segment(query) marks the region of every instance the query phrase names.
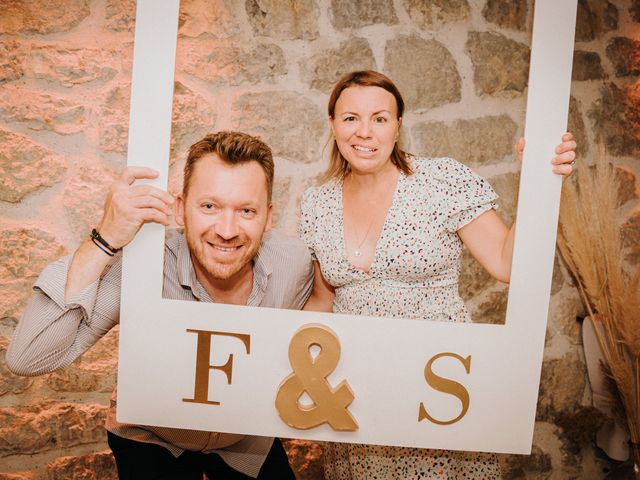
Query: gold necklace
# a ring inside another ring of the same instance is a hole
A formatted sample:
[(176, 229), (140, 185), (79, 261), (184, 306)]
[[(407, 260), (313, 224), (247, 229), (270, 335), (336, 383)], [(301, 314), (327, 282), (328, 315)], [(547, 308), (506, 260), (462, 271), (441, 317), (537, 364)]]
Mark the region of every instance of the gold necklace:
[(373, 214), (371, 220), (364, 236), (362, 240), (357, 247), (353, 252), (355, 257), (360, 257), (362, 253), (361, 248), (368, 236), (372, 226), (375, 218), (375, 214)]

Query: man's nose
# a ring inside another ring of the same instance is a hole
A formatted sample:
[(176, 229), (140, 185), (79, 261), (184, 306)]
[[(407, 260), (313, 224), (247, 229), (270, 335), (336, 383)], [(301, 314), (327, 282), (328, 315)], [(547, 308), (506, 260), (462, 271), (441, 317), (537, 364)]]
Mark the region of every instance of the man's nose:
[(226, 240), (229, 240), (235, 237), (239, 234), (238, 222), (234, 211), (226, 211), (218, 216), (215, 226), (215, 232), (221, 237)]

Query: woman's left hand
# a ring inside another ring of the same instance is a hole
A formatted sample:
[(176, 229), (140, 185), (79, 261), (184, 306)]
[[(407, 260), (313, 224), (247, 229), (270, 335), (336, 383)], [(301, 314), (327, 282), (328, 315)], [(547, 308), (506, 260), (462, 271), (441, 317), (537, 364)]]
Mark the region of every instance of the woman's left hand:
[[(577, 144), (572, 134), (568, 132), (562, 136), (562, 141), (555, 149), (556, 156), (552, 158), (551, 163), (553, 172), (564, 177), (570, 176), (573, 172), (573, 167), (575, 163)], [(525, 140), (521, 137), (516, 144), (515, 148), (519, 162), (522, 160), (525, 144)]]

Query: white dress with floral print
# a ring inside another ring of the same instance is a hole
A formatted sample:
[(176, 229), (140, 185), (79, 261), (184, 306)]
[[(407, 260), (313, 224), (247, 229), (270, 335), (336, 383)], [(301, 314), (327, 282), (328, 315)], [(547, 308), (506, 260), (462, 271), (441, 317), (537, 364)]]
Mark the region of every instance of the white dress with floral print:
[[(310, 249), (315, 260), (319, 261), (324, 278), (335, 288), (334, 312), (362, 315), (409, 318), (437, 321), (467, 322), (471, 320), (458, 291), (462, 244), (456, 231), (484, 212), (496, 206), (497, 195), (486, 181), (458, 162), (449, 158), (409, 158), (414, 173), (408, 176), (400, 172), (395, 194), (376, 247), (374, 259), (368, 273), (353, 267), (347, 257), (344, 240), (342, 193), (342, 181), (336, 181), (308, 189), (302, 199), (300, 235)], [(501, 477), (497, 455), (480, 453), (339, 443), (325, 443), (325, 472), (327, 480), (358, 479), (494, 479)]]

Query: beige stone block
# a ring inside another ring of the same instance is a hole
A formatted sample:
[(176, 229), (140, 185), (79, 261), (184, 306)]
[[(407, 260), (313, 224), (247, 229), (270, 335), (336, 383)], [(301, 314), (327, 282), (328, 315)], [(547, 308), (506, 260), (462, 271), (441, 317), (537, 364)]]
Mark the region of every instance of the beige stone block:
[(6, 351), (9, 345), (10, 339), (6, 337), (0, 337), (0, 397), (7, 394), (20, 394), (27, 390), (33, 382), (31, 378), (17, 376), (10, 372), (6, 365), (5, 358)]
[[(506, 311), (508, 296), (508, 286), (501, 283), (497, 290), (490, 292), (479, 302), (477, 302), (475, 307), (471, 309), (470, 313), (473, 321), (479, 323), (500, 324), (504, 324), (506, 319)], [(493, 283), (498, 282), (492, 279)]]
[(261, 93), (248, 93), (240, 96), (233, 104), (231, 117), (233, 128), (260, 136), (272, 149), (274, 156), (284, 157), (292, 161), (302, 163), (311, 163), (320, 160), (320, 146), (326, 136), (326, 121), (319, 108), (304, 96), (294, 92), (284, 91), (274, 91)]
[(0, 84), (19, 79), (24, 75), (25, 67), (25, 63), (26, 49), (21, 42), (6, 39), (2, 39), (0, 42)]
[(505, 156), (513, 154), (513, 149), (516, 139), (517, 125), (509, 116), (505, 115), (489, 116), (471, 120), (459, 120), (449, 124), (441, 122), (417, 123), (411, 130), (415, 150), (420, 154), (431, 157), (448, 156), (473, 167), (501, 162)]
[(527, 0), (488, 0), (483, 9), (482, 13), (486, 20), (503, 28), (523, 31), (527, 29), (527, 21), (528, 9)]
[(21, 86), (7, 85), (0, 92), (0, 114), (4, 121), (20, 123), (35, 131), (48, 130), (64, 135), (76, 134), (86, 129), (87, 122), (87, 110), (84, 104), (60, 96), (26, 88)]
[(118, 480), (118, 476), (115, 461), (110, 449), (86, 455), (60, 457), (52, 461), (47, 464), (47, 480)]
[(613, 64), (616, 77), (635, 76), (640, 75), (640, 41), (625, 37), (616, 37), (609, 40), (606, 50), (607, 56)]
[(551, 478), (552, 472), (552, 465), (551, 456), (535, 444), (532, 448), (531, 455), (513, 455), (505, 456), (505, 462), (503, 463), (502, 480), (520, 479), (535, 480), (546, 480)]
[(336, 29), (340, 30), (360, 28), (368, 25), (379, 24), (393, 25), (398, 23), (398, 19), (395, 12), (392, 0), (360, 0), (356, 2), (349, 0), (332, 0), (329, 12), (329, 17), (332, 24)]
[(605, 78), (606, 76), (602, 66), (599, 54), (595, 52), (587, 51), (575, 50), (573, 56), (572, 79), (573, 81), (577, 81), (600, 80)]
[(131, 87), (127, 84), (120, 84), (109, 91), (104, 100), (99, 108), (98, 125), (99, 148), (105, 151), (121, 154), (126, 154), (128, 138), (129, 116), (130, 94)]
[(122, 54), (132, 52), (124, 49), (115, 50), (80, 48), (37, 47), (31, 50), (31, 64), (35, 77), (53, 83), (59, 83), (66, 87), (97, 81), (107, 81), (113, 78), (117, 72), (122, 70)]
[(69, 31), (75, 27), (90, 14), (89, 0), (2, 0), (2, 15), (0, 15), (0, 33), (41, 34), (48, 34)]
[(618, 29), (619, 17), (619, 10), (611, 1), (605, 0), (596, 2), (578, 1), (576, 24), (576, 41), (581, 42), (586, 42), (594, 40), (601, 37), (606, 33)]
[(12, 333), (15, 326), (13, 324), (22, 313), (31, 292), (32, 285), (36, 278), (31, 278), (28, 280), (21, 279), (15, 280), (0, 279), (0, 287), (2, 290), (2, 295), (0, 295), (0, 319), (0, 326), (7, 324)]
[(225, 86), (236, 86), (244, 84), (272, 83), (276, 77), (287, 74), (287, 66), (283, 50), (278, 46), (272, 43), (246, 43), (241, 46), (237, 43), (233, 43), (218, 41), (209, 42), (186, 40), (178, 44), (177, 63), (177, 71), (187, 73), (216, 87)]
[(98, 392), (109, 394), (114, 390), (116, 376), (118, 355), (118, 332), (117, 327), (108, 333), (71, 365), (47, 376), (46, 383), (52, 390), (65, 393), (70, 392)]
[(105, 13), (106, 25), (108, 29), (120, 32), (133, 32), (135, 22), (136, 8), (136, 4), (135, 0), (107, 0)]
[(183, 0), (180, 2), (179, 25), (179, 35), (194, 38), (203, 35), (208, 37), (221, 38), (227, 38), (237, 34), (241, 31), (240, 19), (238, 12), (241, 2), (234, 0)]
[(31, 287), (40, 273), (48, 263), (64, 255), (66, 251), (62, 245), (50, 233), (35, 227), (26, 228), (6, 228), (0, 232), (0, 286), (3, 293), (0, 297), (0, 317), (7, 317), (16, 318), (21, 314), (27, 299), (31, 293)]
[(633, 22), (640, 22), (640, 1), (638, 0), (631, 0), (631, 2), (628, 11)]
[(461, 271), (459, 281), (459, 292), (464, 301), (468, 301), (473, 299), (485, 290), (494, 286), (496, 282), (486, 270), (477, 262), (465, 247), (462, 254)]
[(597, 135), (596, 141), (604, 142), (608, 154), (619, 156), (637, 156), (640, 152), (640, 110), (635, 107), (640, 104), (640, 79), (634, 83), (619, 85), (611, 82), (601, 87), (601, 97), (594, 104), (587, 114), (591, 120), (593, 128)]
[(78, 243), (89, 235), (91, 229), (97, 225), (102, 216), (104, 202), (110, 186), (117, 177), (117, 173), (110, 169), (100, 166), (95, 162), (91, 163), (87, 162), (87, 165), (82, 166), (69, 178), (63, 194), (62, 204), (68, 224)]
[(277, 174), (277, 164), (276, 167), (276, 173), (274, 181), (272, 198), (273, 210), (273, 222), (274, 226), (279, 226), (281, 221), (283, 221), (289, 216), (290, 212), (288, 212), (289, 201), (291, 196), (290, 190), (292, 181), (291, 177), (285, 177)]
[(407, 110), (415, 110), (428, 109), (449, 103), (459, 102), (461, 98), (461, 79), (456, 67), (456, 63), (452, 55), (443, 44), (435, 40), (426, 40), (416, 35), (406, 36), (402, 35), (390, 40), (385, 47), (385, 70), (398, 87), (403, 96)]
[(171, 142), (171, 162), (175, 161), (177, 155), (187, 151), (192, 144), (204, 137), (205, 134), (215, 131), (216, 114), (212, 105), (201, 96), (196, 93), (180, 82), (176, 82), (174, 89)]
[(586, 384), (586, 367), (576, 349), (567, 352), (563, 358), (543, 361), (537, 415), (538, 420), (552, 420), (561, 413), (574, 411), (581, 402)]
[(66, 448), (103, 441), (105, 436), (104, 423), (108, 407), (101, 405), (46, 401), (41, 403), (16, 407), (0, 407), (0, 456), (6, 456), (19, 453), (26, 454), (38, 453), (58, 448)]
[(359, 70), (376, 70), (376, 63), (367, 39), (355, 37), (341, 43), (337, 48), (324, 51), (302, 61), (300, 67), (302, 80), (313, 88), (323, 92), (329, 94), (339, 79), (349, 72)]
[(470, 32), (468, 38), (466, 46), (474, 68), (474, 81), (476, 94), (480, 96), (485, 95), (495, 96), (497, 95), (516, 96), (522, 93), (527, 85), (528, 79), (530, 50), (528, 46), (510, 39), (500, 34), (487, 32)]
[(423, 0), (403, 0), (402, 3), (410, 18), (419, 28), (427, 30), (450, 23), (462, 21), (468, 19), (470, 15), (470, 8), (467, 0), (434, 0), (426, 2)]
[(581, 110), (582, 110), (581, 103), (575, 97), (571, 96), (570, 99), (567, 131), (572, 133), (577, 144), (576, 155), (579, 157), (584, 157), (589, 150), (590, 144), (587, 134)]
[[(494, 176), (488, 179), (494, 189), (499, 196), (498, 203), (499, 213), (503, 220), (509, 225), (513, 223), (516, 213), (519, 190), (520, 174), (519, 173), (507, 173), (502, 175)], [(516, 162), (515, 158), (513, 161)]]
[(318, 37), (319, 32), (318, 25), (319, 9), (315, 0), (299, 0), (295, 2), (283, 2), (279, 0), (245, 0), (245, 9), (255, 34), (284, 40), (293, 39), (313, 40)]
[(27, 137), (0, 129), (0, 200), (10, 202), (17, 203), (29, 194), (43, 188), (52, 186), (61, 179), (66, 169), (65, 162), (60, 156), (44, 147), (33, 142)]

